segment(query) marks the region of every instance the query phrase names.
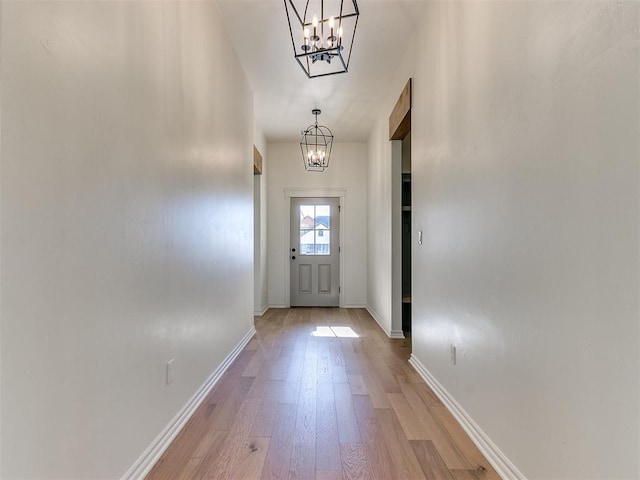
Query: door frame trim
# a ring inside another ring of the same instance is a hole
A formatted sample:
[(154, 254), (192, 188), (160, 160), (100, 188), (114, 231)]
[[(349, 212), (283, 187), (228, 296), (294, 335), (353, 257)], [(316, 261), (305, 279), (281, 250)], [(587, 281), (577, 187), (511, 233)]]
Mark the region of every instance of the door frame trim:
[(290, 228), (291, 202), (291, 198), (304, 197), (334, 197), (340, 199), (340, 203), (339, 220), (340, 224), (339, 241), (340, 250), (339, 255), (340, 268), (339, 275), (340, 288), (339, 295), (339, 307), (343, 309), (345, 286), (344, 280), (345, 262), (342, 247), (344, 247), (345, 229), (344, 217), (346, 194), (346, 189), (342, 188), (284, 188), (285, 208), (285, 216), (288, 220), (285, 223), (285, 245), (283, 246), (285, 253), (284, 283), (286, 287), (285, 290), (285, 308), (290, 308), (290, 260), (289, 255), (291, 226)]

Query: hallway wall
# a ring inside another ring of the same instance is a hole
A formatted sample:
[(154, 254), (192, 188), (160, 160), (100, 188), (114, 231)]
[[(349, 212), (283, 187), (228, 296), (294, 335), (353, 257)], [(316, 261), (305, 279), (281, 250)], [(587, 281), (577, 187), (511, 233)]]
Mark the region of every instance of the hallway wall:
[[(0, 158), (1, 352), (2, 478), (120, 478), (252, 327), (253, 257), (252, 93), (223, 26), (215, 2), (28, 2), (2, 2), (2, 141)], [(175, 358), (175, 381), (166, 386), (166, 363)]]
[(302, 161), (300, 143), (268, 143), (269, 169), (268, 184), (268, 290), (269, 306), (284, 306), (286, 297), (285, 270), (288, 266), (288, 240), (284, 238), (287, 225), (285, 193), (286, 188), (305, 190), (314, 189), (346, 189), (346, 196), (341, 227), (345, 242), (342, 246), (341, 267), (344, 271), (343, 299), (345, 307), (354, 306), (362, 307), (366, 304), (367, 252), (366, 244), (367, 218), (367, 193), (364, 178), (366, 167), (366, 154), (367, 144), (363, 143), (334, 143), (329, 168), (323, 173), (305, 171)]
[[(640, 478), (639, 192), (640, 6), (637, 2), (429, 2), (415, 43), (422, 47), (407, 56), (406, 69), (383, 103), (392, 106), (407, 77), (413, 76), (412, 145), (413, 226), (413, 352), (527, 479)], [(391, 108), (383, 108), (369, 143), (369, 191), (381, 191), (389, 197), (390, 154), (385, 127)], [(369, 244), (369, 271), (387, 267), (388, 202), (372, 199), (369, 220), (381, 217), (382, 236)], [(369, 285), (369, 293), (391, 296), (390, 285)], [(450, 362), (450, 345), (457, 346), (457, 366)], [(416, 245), (416, 231), (424, 230), (424, 244)]]

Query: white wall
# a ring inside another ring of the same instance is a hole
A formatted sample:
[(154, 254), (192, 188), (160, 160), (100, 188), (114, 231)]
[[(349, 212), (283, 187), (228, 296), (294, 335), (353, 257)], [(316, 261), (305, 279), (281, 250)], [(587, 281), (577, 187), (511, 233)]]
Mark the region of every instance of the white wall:
[[(639, 245), (639, 45), (640, 5), (636, 2), (486, 2), (429, 2), (416, 43), (422, 47), (412, 58), (413, 94), (412, 131), (413, 226), (425, 231), (423, 246), (413, 245), (413, 352), (525, 476), (530, 479), (640, 478)], [(369, 144), (369, 191), (389, 193), (389, 149), (383, 124), (391, 110), (383, 110)], [(369, 270), (378, 269), (387, 240), (386, 230), (379, 239), (370, 238)], [(371, 196), (369, 222), (389, 218), (387, 202)], [(369, 301), (387, 286), (370, 270)], [(458, 346), (458, 366), (450, 364), (449, 345)], [(394, 88), (389, 94), (392, 105), (398, 94)]]
[(263, 161), (262, 166), (262, 175), (254, 175), (254, 194), (259, 193), (258, 197), (254, 199), (254, 240), (254, 264), (254, 314), (259, 315), (263, 314), (268, 307), (267, 286), (267, 275), (268, 271), (267, 254), (267, 188), (268, 162), (266, 157), (267, 151), (267, 143), (264, 135), (260, 127), (256, 124), (254, 128), (254, 144), (262, 156)]
[[(3, 96), (0, 90), (0, 478), (2, 475), (2, 456), (3, 452), (2, 441), (2, 410), (1, 406), (3, 394), (2, 393), (2, 360), (3, 356), (2, 349), (2, 275), (2, 257), (1, 253), (2, 237), (2, 225), (1, 216), (2, 182), (2, 121), (3, 115), (2, 104)], [(0, 87), (1, 89), (2, 67), (2, 32), (0, 29)], [(2, 25), (3, 9), (2, 2), (0, 2), (0, 26)]]
[(289, 268), (288, 257), (289, 240), (286, 236), (287, 227), (285, 192), (286, 188), (305, 190), (318, 189), (345, 189), (346, 194), (341, 227), (345, 242), (342, 246), (341, 267), (344, 271), (343, 298), (343, 307), (364, 306), (366, 302), (366, 272), (367, 252), (365, 235), (367, 231), (367, 196), (365, 179), (367, 147), (366, 143), (334, 143), (329, 168), (323, 173), (305, 172), (299, 143), (270, 143), (267, 148), (269, 161), (268, 190), (268, 290), (269, 306), (283, 306), (286, 302), (286, 292), (290, 286), (285, 284), (285, 268)]
[[(252, 212), (252, 93), (212, 2), (46, 2), (2, 2), (2, 33), (1, 258), (1, 348), (2, 478), (120, 478), (252, 326), (253, 261)], [(176, 380), (165, 386), (166, 361), (175, 357)]]
[(388, 115), (386, 119), (383, 110), (375, 125), (368, 144), (367, 167), (367, 190), (369, 199), (367, 213), (368, 225), (367, 246), (368, 250), (367, 295), (367, 308), (380, 324), (385, 331), (390, 332), (392, 328), (392, 220), (391, 144), (388, 140)]

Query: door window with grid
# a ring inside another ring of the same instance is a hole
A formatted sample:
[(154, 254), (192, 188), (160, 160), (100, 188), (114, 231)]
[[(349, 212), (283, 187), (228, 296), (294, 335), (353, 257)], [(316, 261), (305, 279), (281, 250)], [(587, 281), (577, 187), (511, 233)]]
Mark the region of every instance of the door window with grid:
[(331, 209), (331, 205), (300, 205), (300, 255), (331, 255), (330, 244), (331, 227), (330, 223)]

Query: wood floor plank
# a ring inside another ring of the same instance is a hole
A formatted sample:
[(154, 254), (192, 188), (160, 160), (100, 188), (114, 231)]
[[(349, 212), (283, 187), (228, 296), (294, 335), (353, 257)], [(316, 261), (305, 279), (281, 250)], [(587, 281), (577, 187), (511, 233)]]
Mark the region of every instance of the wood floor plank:
[(336, 471), (341, 470), (340, 453), (338, 435), (338, 429), (333, 382), (326, 381), (318, 385), (316, 428), (316, 470)]
[(389, 393), (399, 393), (401, 390), (397, 380), (388, 367), (388, 362), (382, 359), (379, 355), (379, 344), (366, 347), (366, 353), (369, 358), (369, 360), (375, 371), (378, 379), (383, 388), (384, 392)]
[(338, 430), (338, 435), (340, 443), (351, 443), (355, 444), (361, 442), (361, 438), (351, 392), (349, 385), (345, 383), (334, 384), (334, 392)]
[(291, 458), (288, 476), (289, 480), (307, 480), (315, 478), (315, 442), (311, 444), (294, 444), (292, 457)]
[(475, 471), (467, 470), (452, 470), (450, 471), (454, 480), (480, 480), (480, 479)]
[(273, 360), (265, 360), (262, 365), (258, 373), (254, 379), (250, 389), (247, 393), (247, 397), (254, 398), (264, 398), (266, 392), (267, 384), (271, 381), (270, 376), (271, 369), (273, 368)]
[(206, 396), (205, 402), (211, 404), (219, 404), (224, 402), (227, 397), (236, 387), (240, 380), (240, 378), (227, 370), (222, 376), (210, 393)]
[(315, 479), (318, 480), (343, 480), (343, 478), (342, 471), (328, 471), (316, 470)]
[(374, 478), (368, 461), (365, 454), (363, 445), (360, 443), (342, 443), (340, 447), (343, 470), (343, 478), (346, 480), (369, 480)]
[(346, 370), (347, 374), (359, 374), (360, 370), (359, 365), (355, 358), (354, 343), (357, 339), (352, 338), (348, 338), (343, 342), (341, 342), (341, 347), (344, 365)]
[(198, 478), (202, 478), (199, 472), (207, 470), (209, 466), (218, 455), (224, 445), (228, 432), (224, 431), (213, 431), (202, 439), (198, 444), (192, 456), (179, 474), (167, 477), (170, 480), (176, 479), (183, 480), (192, 480)]
[(378, 409), (376, 412), (385, 435), (385, 439), (390, 452), (395, 472), (392, 478), (396, 479), (419, 480), (427, 480), (410, 444), (403, 431), (393, 411), (388, 409)]
[(474, 470), (451, 470), (454, 480), (502, 480), (498, 475), (493, 468), (486, 469), (481, 466)]
[(303, 376), (304, 370), (304, 362), (305, 354), (304, 350), (294, 350), (290, 361), (287, 374), (284, 381), (291, 382), (301, 382), (305, 376)]
[(247, 480), (260, 480), (269, 446), (270, 438), (264, 437), (248, 437), (244, 446), (241, 450), (236, 462), (236, 466), (228, 478), (232, 480), (238, 479)]
[(392, 374), (400, 381), (405, 381), (411, 383), (423, 383), (423, 379), (419, 375), (408, 362), (409, 356), (405, 357), (405, 355), (398, 355), (397, 352), (393, 352), (394, 360), (389, 362), (388, 366)]
[(272, 367), (270, 371), (270, 380), (279, 380), (286, 381), (288, 375), (289, 367), (291, 363), (291, 356), (283, 355), (283, 350), (279, 348), (279, 353), (277, 357), (273, 358), (273, 362)]
[[(331, 353), (326, 341), (321, 341), (323, 342), (319, 342), (318, 350), (317, 365), (317, 374), (318, 382), (332, 381)], [(318, 339), (321, 340), (328, 340), (326, 339)]]
[(345, 339), (335, 339), (331, 343), (331, 362), (332, 366), (343, 367), (345, 366), (342, 345)]
[(349, 384), (347, 372), (345, 366), (339, 365), (335, 365), (331, 364), (332, 375), (332, 379), (333, 383)]
[(434, 407), (429, 407), (422, 399), (415, 389), (413, 384), (403, 384), (403, 391), (408, 402), (412, 407), (415, 413), (416, 422), (420, 423), (428, 434), (428, 440), (431, 440), (441, 456), (447, 465), (449, 469), (472, 469), (478, 467), (475, 463), (467, 457), (463, 448), (453, 440), (449, 434), (435, 415)]
[(254, 354), (244, 370), (241, 376), (246, 377), (256, 377), (260, 370), (264, 362), (264, 358), (261, 352), (256, 352)]
[(252, 427), (251, 434), (252, 437), (271, 437), (274, 427), (276, 423), (279, 410), (279, 403), (275, 401), (262, 400), (260, 409)]
[(422, 424), (422, 422), (416, 421), (416, 413), (411, 407), (411, 406), (403, 394), (389, 393), (388, 397), (395, 413), (408, 440), (428, 440), (430, 437), (429, 433)]
[[(266, 347), (260, 350), (262, 355), (265, 360), (276, 360), (280, 358), (282, 351), (282, 347), (276, 346)], [(271, 342), (275, 342), (279, 335), (275, 334), (270, 334), (269, 337), (271, 337)]]
[(213, 412), (209, 423), (212, 429), (217, 430), (231, 430), (237, 415), (250, 389), (254, 379), (251, 377), (239, 377), (234, 387), (229, 393), (221, 405)]
[(296, 409), (292, 405), (282, 404), (279, 408), (278, 418), (270, 442), (261, 477), (261, 479), (268, 480), (279, 480), (287, 478), (293, 447), (293, 436), (295, 423)]
[(367, 389), (369, 395), (375, 408), (391, 408), (387, 395), (376, 374), (375, 370), (371, 364), (369, 363), (368, 356), (363, 353), (355, 353), (356, 360), (360, 366), (362, 377)]
[(254, 336), (250, 341), (245, 348), (249, 351), (256, 351), (258, 348), (258, 341), (255, 337), (255, 334)]
[(453, 476), (440, 456), (437, 450), (431, 441), (425, 440), (412, 440), (410, 443), (426, 477), (431, 480), (454, 480)]
[(318, 374), (318, 364), (317, 341), (310, 339), (308, 339), (306, 343), (306, 347), (304, 356), (302, 378), (308, 382), (313, 381), (317, 382)]
[(357, 374), (349, 374), (348, 377), (349, 383), (351, 390), (352, 395), (368, 395), (368, 391), (365, 383), (361, 375)]
[[(181, 448), (169, 449), (165, 452), (149, 474), (148, 478), (156, 479), (173, 477), (177, 477), (186, 466), (190, 460), (194, 451), (197, 447), (209, 434), (208, 422), (206, 409), (199, 409), (187, 423), (176, 439)], [(162, 472), (161, 476), (158, 472)]]
[(232, 472), (236, 469), (246, 447), (250, 432), (260, 407), (261, 402), (259, 399), (247, 398), (243, 403), (236, 416), (231, 430), (225, 440), (225, 442), (216, 460), (216, 465), (210, 465), (205, 476), (215, 480), (231, 479)]
[(306, 382), (302, 384), (297, 404), (297, 412), (294, 439), (295, 444), (308, 444), (313, 445), (315, 451), (316, 433), (317, 384), (314, 382)]
[(300, 387), (300, 382), (287, 382), (283, 380), (269, 380), (267, 383), (264, 398), (266, 400), (276, 401), (282, 404), (296, 404), (298, 398)]
[(375, 477), (382, 480), (393, 478), (395, 473), (389, 449), (385, 440), (385, 433), (376, 417), (370, 398), (367, 396), (354, 396), (353, 400), (365, 452), (370, 463)]
[(475, 445), (447, 409), (442, 405), (433, 407), (433, 411), (436, 417), (449, 435), (452, 444), (456, 445), (456, 449), (461, 452), (473, 467), (471, 470), (478, 473), (483, 473), (485, 479), (499, 480), (499, 477), (492, 472), (493, 469)]
[(428, 407), (440, 406), (442, 403), (429, 387), (422, 381), (416, 382), (403, 375), (399, 375), (397, 376), (402, 392), (406, 394), (406, 390), (407, 386), (411, 387)]

